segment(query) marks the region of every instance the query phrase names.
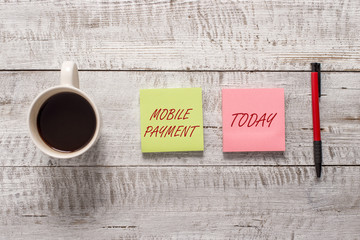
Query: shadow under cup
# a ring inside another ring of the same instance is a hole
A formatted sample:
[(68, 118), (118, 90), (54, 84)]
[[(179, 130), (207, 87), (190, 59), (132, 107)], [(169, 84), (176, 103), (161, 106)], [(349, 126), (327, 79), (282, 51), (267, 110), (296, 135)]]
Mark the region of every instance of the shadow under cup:
[[(28, 119), (28, 123), (31, 137), (36, 146), (47, 155), (58, 158), (70, 158), (78, 156), (87, 151), (90, 147), (94, 145), (99, 135), (100, 124), (99, 113), (95, 105), (89, 97), (83, 92), (75, 87), (67, 86), (58, 86), (49, 89), (40, 94), (31, 105)], [(76, 143), (81, 135), (85, 142), (81, 143)], [(79, 123), (79, 116), (82, 122)], [(75, 145), (71, 148), (74, 143)], [(86, 137), (84, 138), (84, 133)]]

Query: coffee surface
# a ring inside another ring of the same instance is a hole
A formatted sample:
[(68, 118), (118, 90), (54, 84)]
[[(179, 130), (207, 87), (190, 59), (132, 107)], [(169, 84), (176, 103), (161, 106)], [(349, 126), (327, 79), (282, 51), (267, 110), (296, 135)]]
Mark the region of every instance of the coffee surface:
[(63, 152), (73, 152), (78, 150), (88, 144), (94, 135), (96, 128), (96, 118), (94, 110), (88, 101), (81, 96), (77, 94), (69, 92), (65, 92), (56, 94), (45, 101), (41, 107), (37, 117), (37, 125), (40, 135), (46, 144), (55, 150)]

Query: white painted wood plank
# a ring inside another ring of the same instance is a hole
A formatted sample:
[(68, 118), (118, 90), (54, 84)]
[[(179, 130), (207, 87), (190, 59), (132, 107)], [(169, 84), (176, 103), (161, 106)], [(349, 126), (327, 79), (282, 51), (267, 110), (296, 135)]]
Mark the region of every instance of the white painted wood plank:
[(155, 167), (138, 167), (132, 168), (98, 167), (94, 168), (62, 167), (6, 167), (0, 169), (0, 228), (2, 239), (107, 239), (138, 238), (161, 239), (178, 238), (215, 239), (355, 239), (359, 238), (360, 214), (360, 167), (324, 167), (324, 175), (320, 180), (316, 179), (313, 167)]
[[(313, 165), (312, 125), (310, 85), (310, 73), (288, 72), (259, 72), (255, 73), (233, 72), (193, 72), (189, 73), (177, 72), (80, 72), (80, 87), (92, 96), (101, 111), (103, 126), (100, 139), (97, 145), (83, 156), (68, 160), (61, 160), (49, 158), (36, 149), (29, 137), (26, 124), (27, 112), (31, 102), (39, 92), (58, 83), (59, 72), (33, 72), (0, 72), (0, 79), (0, 143), (0, 166), (14, 166), (81, 165), (85, 166), (104, 165), (120, 166), (129, 165)], [(140, 148), (140, 129), (139, 88), (171, 88), (173, 87), (203, 87), (204, 134), (205, 144), (205, 153), (174, 153), (142, 154)], [(286, 153), (244, 153), (222, 154), (221, 88), (255, 88), (258, 87), (264, 88), (275, 87), (285, 87), (286, 109)], [(324, 165), (360, 165), (360, 88), (359, 73), (323, 73), (323, 96), (321, 100), (321, 120), (324, 161)]]
[(31, 1), (1, 2), (0, 7), (0, 69), (56, 69), (65, 60), (74, 60), (78, 62), (81, 69), (137, 69), (176, 70), (199, 69), (212, 70), (216, 69), (227, 70), (309, 70), (309, 63), (315, 61), (323, 62), (323, 70), (360, 70), (360, 47), (359, 42), (360, 34), (360, 2), (356, 0), (344, 1), (306, 0), (282, 0), (270, 1), (266, 0), (244, 1), (223, 0), (183, 1), (73, 1), (47, 1)]

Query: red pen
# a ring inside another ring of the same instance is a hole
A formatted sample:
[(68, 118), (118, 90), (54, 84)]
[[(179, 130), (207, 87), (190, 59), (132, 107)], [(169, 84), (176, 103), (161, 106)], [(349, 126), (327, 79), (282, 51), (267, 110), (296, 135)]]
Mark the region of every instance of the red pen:
[(318, 178), (321, 176), (322, 158), (322, 146), (320, 130), (320, 124), (319, 103), (319, 99), (321, 95), (320, 82), (321, 84), (320, 63), (311, 63), (311, 78), (312, 100), (312, 109), (313, 125), (314, 155), (314, 159), (316, 171), (316, 174)]

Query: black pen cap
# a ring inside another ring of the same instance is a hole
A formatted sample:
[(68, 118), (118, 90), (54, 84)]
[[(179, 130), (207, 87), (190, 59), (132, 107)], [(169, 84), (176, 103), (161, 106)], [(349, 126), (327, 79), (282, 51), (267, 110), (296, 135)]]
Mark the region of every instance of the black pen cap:
[(311, 71), (314, 72), (319, 72), (320, 70), (320, 63), (311, 63)]

